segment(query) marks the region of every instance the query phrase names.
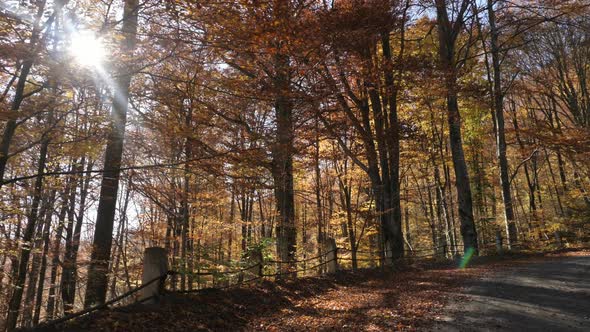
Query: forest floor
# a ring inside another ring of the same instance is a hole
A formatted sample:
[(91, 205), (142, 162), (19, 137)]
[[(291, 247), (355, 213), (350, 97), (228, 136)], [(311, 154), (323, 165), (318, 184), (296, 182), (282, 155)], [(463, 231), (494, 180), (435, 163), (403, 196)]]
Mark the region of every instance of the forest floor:
[(265, 281), (248, 287), (222, 290), (207, 290), (194, 295), (168, 296), (165, 304), (157, 305), (139, 305), (98, 312), (58, 327), (55, 330), (78, 331), (326, 331), (343, 330), (358, 331), (429, 330), (460, 331), (501, 329), (506, 330), (533, 330), (588, 329), (590, 308), (590, 250), (546, 255), (526, 255), (478, 258), (466, 269), (457, 269), (454, 263), (433, 263), (408, 266), (391, 271), (371, 270), (353, 272), (345, 271), (334, 276), (309, 278), (280, 282)]

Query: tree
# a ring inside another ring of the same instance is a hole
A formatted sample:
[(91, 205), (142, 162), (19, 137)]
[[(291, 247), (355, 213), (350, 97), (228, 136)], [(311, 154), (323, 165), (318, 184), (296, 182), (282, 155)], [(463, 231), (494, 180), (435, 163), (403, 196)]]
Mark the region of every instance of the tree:
[(465, 253), (471, 249), (477, 253), (478, 249), (477, 234), (473, 214), (473, 207), (469, 176), (463, 149), (461, 130), (461, 119), (458, 102), (457, 79), (457, 61), (456, 46), (457, 40), (463, 28), (466, 13), (470, 3), (466, 0), (461, 1), (452, 21), (449, 16), (446, 0), (435, 0), (439, 41), (439, 54), (446, 87), (447, 109), (451, 150), (452, 154), (458, 200), (459, 217), (461, 224), (461, 233), (463, 240)]
[[(130, 86), (132, 77), (132, 73), (129, 68), (121, 68), (119, 78), (113, 88), (113, 107), (111, 115), (111, 132), (107, 141), (104, 163), (105, 172), (103, 174), (92, 249), (91, 262), (89, 267), (87, 288), (85, 298), (85, 307), (105, 302), (108, 282), (108, 268), (112, 243), (112, 236), (122, 157), (123, 153), (126, 121)], [(121, 43), (122, 53), (128, 56), (132, 55), (136, 45), (139, 4), (138, 0), (126, 0), (123, 12), (124, 19), (122, 29), (123, 39)]]
[[(64, 5), (63, 1), (58, 1), (55, 12), (47, 21), (42, 24), (42, 20), (45, 12), (46, 0), (36, 2), (36, 12), (34, 21), (32, 25), (31, 35), (26, 46), (28, 51), (22, 61), (21, 65), (16, 68), (21, 70), (16, 83), (16, 87), (10, 110), (14, 114), (18, 112), (25, 98), (41, 90), (38, 89), (25, 93), (28, 77), (42, 47), (41, 41), (42, 37), (41, 33), (44, 26), (48, 27), (51, 26), (60, 9), (60, 7)], [(8, 160), (10, 156), (9, 151), (17, 126), (17, 117), (13, 115), (6, 123), (0, 143), (0, 188), (2, 187)]]
[(487, 5), (488, 18), (490, 31), (490, 52), (492, 63), (493, 74), (492, 101), (494, 112), (494, 116), (497, 153), (502, 196), (504, 205), (504, 214), (508, 244), (509, 247), (515, 244), (518, 240), (509, 175), (509, 167), (506, 149), (507, 151), (506, 135), (504, 113), (504, 99), (505, 89), (502, 83), (501, 53), (500, 52), (499, 37), (500, 33), (496, 23), (496, 9), (492, 0), (488, 0)]
[[(366, 172), (371, 181), (373, 193), (376, 199), (378, 217), (381, 222), (381, 240), (388, 263), (403, 256), (403, 236), (401, 226), (401, 216), (399, 174), (399, 150), (400, 128), (397, 115), (397, 96), (400, 83), (401, 69), (397, 71), (397, 82), (394, 76), (394, 61), (390, 44), (391, 32), (397, 24), (400, 28), (400, 43), (399, 58), (395, 64), (400, 68), (404, 50), (404, 32), (408, 2), (404, 8), (398, 1), (374, 1), (355, 8), (353, 2), (344, 1), (336, 3), (334, 8), (326, 12), (323, 30), (327, 32), (323, 48), (331, 50), (332, 60), (324, 59), (323, 70), (319, 74), (325, 82), (333, 104), (328, 107), (336, 107), (355, 130), (364, 147), (366, 163), (353, 155), (335, 129), (338, 125), (333, 120), (342, 121), (343, 119), (325, 115), (321, 116), (325, 127), (357, 165)], [(362, 22), (366, 20), (372, 21), (373, 25), (366, 27), (359, 24), (341, 25), (341, 22)], [(383, 55), (381, 59), (376, 60), (379, 47)]]

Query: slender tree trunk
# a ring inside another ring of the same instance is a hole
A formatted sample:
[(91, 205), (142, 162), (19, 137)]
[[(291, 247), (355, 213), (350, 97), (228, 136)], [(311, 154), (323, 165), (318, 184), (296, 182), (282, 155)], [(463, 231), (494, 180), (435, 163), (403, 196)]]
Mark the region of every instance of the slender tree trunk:
[(351, 250), (353, 271), (357, 269), (357, 257), (356, 235), (354, 229), (352, 210), (352, 197), (351, 186), (348, 177), (348, 168), (345, 160), (345, 164), (340, 170), (335, 159), (334, 164), (336, 169), (338, 185), (340, 192), (341, 202), (346, 214), (346, 219), (344, 223), (345, 224), (346, 232), (344, 236), (347, 237)]
[[(18, 276), (19, 258), (18, 254), (10, 254), (11, 263), (11, 267), (10, 280), (16, 280)], [(19, 213), (16, 218), (17, 218), (16, 228), (14, 232), (14, 240), (21, 238), (22, 226), (22, 217)], [(18, 248), (19, 244), (18, 241), (13, 241), (14, 244), (10, 248), (14, 253), (18, 253)]]
[(120, 265), (121, 256), (123, 244), (123, 236), (124, 228), (123, 230), (124, 220), (122, 220), (120, 214), (119, 223), (116, 233), (115, 240), (115, 252), (113, 260), (112, 275), (110, 286), (110, 296), (113, 298), (117, 296), (116, 289), (118, 278), (118, 273)]
[(257, 197), (260, 221), (261, 227), (260, 232), (260, 236), (261, 238), (265, 238), (269, 237), (268, 233), (269, 229), (265, 215), (263, 200), (262, 194), (261, 193), (259, 189), (255, 192), (257, 193)]
[(346, 210), (347, 230), (349, 242), (351, 248), (352, 264), (353, 270), (357, 270), (357, 256), (356, 233), (354, 229), (354, 226), (352, 212), (352, 208), (351, 191), (350, 184), (345, 194), (346, 206)]
[[(321, 181), (320, 158), (320, 147), (319, 124), (319, 120), (316, 116), (315, 123), (315, 135), (314, 158), (314, 181), (315, 186), (314, 187), (316, 203), (317, 233), (316, 237), (317, 241), (317, 255), (321, 257), (319, 263), (323, 264), (324, 260), (322, 256), (322, 251), (325, 240), (324, 241), (323, 216), (322, 206), (321, 189)], [(324, 268), (324, 267), (323, 265), (319, 267), (320, 275)]]
[(31, 208), (26, 226), (23, 234), (20, 255), (17, 278), (14, 283), (15, 288), (9, 303), (7, 319), (6, 320), (6, 330), (13, 331), (16, 327), (18, 316), (27, 275), (27, 268), (33, 243), (32, 242), (38, 218), (38, 210), (41, 199), (43, 186), (43, 174), (45, 170), (47, 159), (47, 154), (48, 144), (42, 144), (38, 163), (37, 172), (38, 175), (35, 179), (35, 183)]
[(439, 220), (439, 224), (441, 224), (440, 231), (440, 241), (434, 241), (434, 243), (438, 243), (439, 246), (443, 245), (442, 254), (446, 255), (450, 245), (454, 255), (456, 247), (454, 232), (454, 228), (452, 225), (452, 218), (449, 214), (449, 210), (446, 197), (446, 191), (447, 184), (443, 185), (440, 174), (440, 170), (436, 160), (436, 155), (438, 154), (443, 162), (443, 169), (445, 176), (445, 180), (448, 184), (447, 170), (446, 163), (444, 163), (443, 134), (442, 128), (439, 133), (434, 118), (433, 110), (431, 108), (430, 113), (431, 127), (433, 142), (439, 143), (433, 146), (433, 151), (430, 158), (434, 172), (434, 178), (436, 189), (437, 216), (443, 220)]
[[(530, 175), (529, 170), (528, 163), (525, 163), (524, 166), (525, 177), (527, 182), (527, 187), (529, 190), (529, 210), (534, 214), (536, 211), (536, 206), (534, 192), (534, 183)], [(513, 110), (512, 118), (513, 128), (514, 126), (516, 140), (522, 153), (524, 154), (525, 146), (523, 141), (520, 136), (520, 129), (517, 118), (516, 113), (514, 102), (512, 102), (512, 106)]]
[(49, 252), (50, 236), (51, 222), (53, 214), (53, 210), (55, 202), (56, 191), (54, 189), (50, 195), (50, 203), (47, 210), (45, 212), (45, 223), (43, 231), (43, 248), (41, 256), (41, 265), (39, 275), (40, 277), (35, 299), (35, 305), (33, 317), (33, 325), (37, 325), (39, 323), (45, 282), (45, 278), (47, 265), (47, 256)]
[[(178, 246), (178, 224), (176, 216), (170, 216), (169, 218), (170, 220), (172, 236), (171, 235), (172, 245), (172, 257), (171, 264), (177, 272), (180, 268), (178, 262), (179, 249)], [(178, 289), (178, 275), (174, 274), (171, 279), (171, 286), (174, 291)]]
[[(46, 314), (48, 320), (52, 319), (56, 310), (57, 290), (57, 280), (58, 270), (60, 263), (60, 251), (63, 232), (65, 225), (65, 220), (68, 208), (70, 205), (70, 191), (75, 190), (74, 177), (70, 176), (67, 182), (65, 191), (62, 197), (62, 205), (58, 217), (58, 224), (56, 230), (55, 241), (52, 250), (52, 266), (50, 276), (50, 285), (47, 305)], [(69, 169), (73, 169), (72, 165)]]
[(248, 205), (249, 207), (248, 200), (249, 200), (248, 196), (245, 192), (245, 188), (242, 188), (241, 202), (239, 204), (240, 211), (241, 231), (241, 245), (242, 255), (246, 254), (249, 240), (248, 235), (248, 222), (247, 218), (248, 214)]
[[(192, 133), (192, 107), (189, 105), (185, 118), (185, 130), (189, 133), (185, 139), (184, 150), (185, 158), (183, 184), (182, 206), (183, 228), (183, 251), (182, 249), (183, 260), (187, 266), (188, 272), (188, 290), (192, 289), (193, 282), (192, 267), (193, 264), (192, 259), (193, 258), (191, 244), (191, 239), (188, 235), (191, 230), (191, 215), (189, 198), (190, 196), (190, 167), (189, 163), (192, 157), (192, 138), (190, 133)], [(183, 290), (184, 288), (184, 281), (183, 283)]]
[(230, 213), (229, 217), (230, 227), (228, 243), (228, 261), (232, 261), (232, 253), (233, 239), (235, 224), (234, 226), (235, 210), (235, 196), (233, 187), (232, 186), (231, 192)]
[(39, 222), (42, 217), (43, 222), (37, 223), (33, 245), (34, 252), (32, 261), (30, 265), (29, 280), (25, 295), (25, 300), (22, 312), (22, 322), (25, 327), (31, 327), (34, 307), (34, 303), (38, 280), (44, 279), (44, 275), (40, 275), (41, 265), (43, 256), (42, 255), (42, 250), (44, 242), (44, 234), (46, 225), (46, 221), (45, 217), (48, 209), (49, 209), (55, 194), (53, 193), (49, 195), (43, 195), (41, 207), (38, 216)]
[(567, 192), (568, 189), (567, 184), (567, 180), (565, 170), (565, 163), (562, 156), (561, 152), (559, 150), (556, 152), (557, 156), (559, 174), (561, 182), (563, 189), (564, 192)]
[[(81, 181), (79, 186), (81, 192), (80, 209), (77, 220), (75, 220), (75, 201), (76, 191), (72, 190), (70, 199), (71, 205), (68, 214), (68, 223), (66, 229), (66, 241), (64, 259), (62, 267), (61, 290), (62, 301), (64, 309), (64, 313), (68, 314), (73, 312), (74, 306), (76, 286), (76, 263), (74, 259), (78, 247), (75, 243), (76, 239), (75, 230), (81, 228), (81, 224), (83, 219), (86, 195), (83, 177), (80, 177)], [(79, 174), (84, 168), (86, 161), (86, 157), (82, 157), (79, 164), (75, 166), (74, 171)], [(79, 242), (79, 233), (78, 240)]]
[(500, 50), (498, 43), (499, 32), (496, 26), (496, 14), (493, 0), (488, 0), (488, 16), (490, 27), (491, 36), (490, 40), (492, 57), (492, 65), (494, 72), (494, 105), (496, 124), (496, 144), (498, 159), (498, 163), (500, 167), (500, 183), (502, 187), (502, 199), (504, 203), (504, 219), (506, 226), (507, 244), (509, 248), (518, 241), (518, 234), (516, 231), (516, 224), (514, 220), (514, 208), (512, 204), (512, 195), (510, 191), (510, 181), (508, 173), (508, 159), (506, 156), (506, 136), (504, 116), (504, 93), (502, 85), (502, 73), (500, 65)]
[(547, 149), (544, 148), (544, 153), (552, 183), (555, 194), (555, 199), (557, 203), (558, 210), (556, 211), (558, 216), (563, 216), (565, 215), (565, 211), (563, 205), (562, 205), (560, 189), (559, 189), (556, 178), (550, 159)]
[(181, 212), (181, 215), (177, 217), (177, 224), (180, 229), (181, 234), (180, 235), (180, 243), (178, 244), (180, 253), (180, 270), (186, 272), (181, 274), (180, 279), (180, 287), (181, 291), (186, 291), (187, 271), (187, 254), (188, 232), (188, 226), (184, 222), (184, 212)]
[(582, 177), (578, 171), (579, 167), (576, 161), (574, 156), (573, 155), (571, 160), (574, 168), (573, 174), (574, 184), (580, 192), (584, 201), (585, 202), (588, 209), (590, 210), (590, 196), (586, 190), (583, 181)]

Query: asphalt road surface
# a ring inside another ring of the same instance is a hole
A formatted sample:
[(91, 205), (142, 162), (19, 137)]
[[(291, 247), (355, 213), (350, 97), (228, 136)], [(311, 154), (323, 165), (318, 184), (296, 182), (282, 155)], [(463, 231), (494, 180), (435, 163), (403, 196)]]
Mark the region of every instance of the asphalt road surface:
[(430, 331), (590, 331), (590, 257), (569, 257), (553, 258), (538, 262), (518, 266), (494, 273), (479, 280), (470, 281), (463, 293), (465, 295), (452, 300), (439, 317), (434, 325), (426, 329)]

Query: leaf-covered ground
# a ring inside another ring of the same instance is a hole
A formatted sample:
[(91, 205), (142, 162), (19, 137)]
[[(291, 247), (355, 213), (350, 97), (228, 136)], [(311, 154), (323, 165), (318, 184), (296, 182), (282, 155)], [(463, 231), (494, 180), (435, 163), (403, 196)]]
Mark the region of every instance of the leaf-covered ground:
[(208, 290), (194, 295), (168, 296), (166, 303), (156, 306), (135, 306), (100, 312), (59, 327), (59, 330), (78, 331), (248, 331), (327, 331), (338, 330), (389, 331), (396, 330), (411, 331), (426, 327), (434, 321), (449, 298), (460, 299), (461, 287), (469, 280), (516, 264), (520, 264), (539, 259), (552, 259), (548, 257), (529, 257), (496, 259), (481, 259), (469, 268), (462, 270), (456, 269), (454, 264), (406, 267), (395, 271), (374, 270), (354, 272), (342, 272), (335, 276), (299, 279), (294, 281), (274, 282), (267, 281), (244, 288), (221, 290)]

